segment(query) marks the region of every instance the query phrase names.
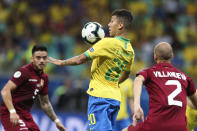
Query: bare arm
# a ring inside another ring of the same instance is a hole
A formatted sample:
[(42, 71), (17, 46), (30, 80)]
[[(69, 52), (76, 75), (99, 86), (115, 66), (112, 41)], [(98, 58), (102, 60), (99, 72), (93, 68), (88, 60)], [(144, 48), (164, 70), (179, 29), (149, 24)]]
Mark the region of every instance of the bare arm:
[(87, 56), (86, 58), (86, 56), (83, 52), (83, 54), (76, 56), (73, 57), (69, 59), (63, 60), (59, 60), (51, 57), (47, 58), (50, 60), (48, 62), (52, 63), (56, 65), (62, 66), (73, 65), (79, 65), (84, 63), (88, 61), (89, 60)]
[(144, 77), (141, 75), (140, 75), (136, 77), (134, 81), (133, 93), (134, 95), (134, 108), (133, 123), (134, 126), (137, 124), (138, 120), (140, 120), (144, 121), (144, 114), (140, 104), (140, 98), (142, 90), (142, 86), (144, 81)]
[(196, 108), (192, 103), (189, 97), (187, 97), (187, 106), (188, 106), (193, 109), (197, 109)]
[(119, 84), (123, 82), (129, 77), (130, 73), (131, 72), (126, 72), (124, 71), (122, 75), (119, 79), (119, 83), (118, 81)]
[(57, 119), (57, 117), (49, 100), (48, 95), (44, 95), (46, 96), (39, 95), (39, 99), (42, 110), (46, 113), (49, 118), (53, 121)]
[(140, 98), (142, 90), (142, 86), (144, 81), (144, 77), (141, 75), (140, 75), (136, 77), (134, 81), (133, 93), (134, 95), (134, 105), (140, 105)]
[(1, 93), (3, 101), (5, 104), (8, 110), (14, 109), (14, 108), (11, 95), (11, 91), (16, 89), (18, 87), (14, 84), (16, 83), (13, 83), (10, 79), (1, 91)]
[[(190, 102), (190, 105), (188, 101), (188, 105), (193, 108), (197, 109), (197, 93), (196, 91), (193, 95), (188, 97), (191, 103)], [(191, 106), (191, 105), (192, 105), (193, 106)]]
[(134, 109), (134, 98), (132, 97), (130, 98), (129, 99), (129, 104), (131, 112), (133, 113)]
[(49, 100), (48, 95), (42, 96), (43, 95), (39, 95), (39, 99), (42, 110), (46, 113), (49, 118), (56, 123), (57, 128), (61, 131), (65, 131), (66, 129), (65, 128), (59, 120), (56, 115), (51, 104)]
[(15, 126), (17, 125), (19, 121), (19, 117), (18, 114), (17, 114), (12, 101), (11, 91), (15, 90), (17, 87), (15, 83), (13, 83), (10, 79), (1, 91), (1, 93), (3, 101), (5, 104), (10, 113), (10, 122)]

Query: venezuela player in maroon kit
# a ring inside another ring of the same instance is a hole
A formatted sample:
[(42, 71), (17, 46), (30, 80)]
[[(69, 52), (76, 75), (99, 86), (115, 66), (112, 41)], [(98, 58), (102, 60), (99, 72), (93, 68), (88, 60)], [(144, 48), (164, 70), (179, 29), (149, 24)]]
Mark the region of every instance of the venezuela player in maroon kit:
[(3, 101), (0, 108), (0, 118), (5, 131), (39, 131), (38, 127), (34, 121), (31, 114), (30, 115), (30, 110), (37, 96), (39, 98), (41, 107), (48, 116), (49, 118), (55, 122), (58, 129), (62, 131), (66, 130), (57, 117), (52, 107), (48, 97), (48, 79), (47, 75), (43, 72), (43, 70), (47, 63), (48, 57), (48, 55), (46, 47), (42, 46), (34, 46), (32, 50), (32, 63), (29, 64), (22, 67), (17, 70), (4, 87), (1, 91), (1, 93)]
[[(187, 102), (186, 99), (188, 95), (189, 98), (197, 108), (197, 95), (194, 83), (190, 77), (173, 67), (170, 63), (173, 55), (172, 47), (168, 43), (162, 42), (155, 47), (154, 52), (154, 58), (157, 64), (150, 68), (140, 71), (134, 81), (134, 105), (133, 124), (127, 128), (122, 131), (188, 131), (187, 126), (187, 121), (185, 113), (186, 111), (186, 106)], [(140, 97), (142, 88), (143, 83), (146, 88), (149, 95), (149, 112), (148, 116), (144, 119), (144, 114), (142, 109), (140, 105)], [(142, 120), (143, 121), (137, 124), (138, 120)]]

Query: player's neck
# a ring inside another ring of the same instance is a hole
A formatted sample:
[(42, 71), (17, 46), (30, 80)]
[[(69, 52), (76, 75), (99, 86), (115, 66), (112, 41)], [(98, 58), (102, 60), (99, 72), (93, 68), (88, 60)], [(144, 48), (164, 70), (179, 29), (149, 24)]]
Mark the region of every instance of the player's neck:
[(127, 38), (127, 33), (125, 32), (118, 32), (115, 37), (119, 37), (118, 36), (120, 37)]
[(159, 60), (156, 61), (157, 64), (162, 63), (167, 63), (171, 64), (171, 61)]
[(44, 71), (39, 69), (38, 69), (33, 63), (33, 67), (35, 71), (39, 74), (40, 74)]

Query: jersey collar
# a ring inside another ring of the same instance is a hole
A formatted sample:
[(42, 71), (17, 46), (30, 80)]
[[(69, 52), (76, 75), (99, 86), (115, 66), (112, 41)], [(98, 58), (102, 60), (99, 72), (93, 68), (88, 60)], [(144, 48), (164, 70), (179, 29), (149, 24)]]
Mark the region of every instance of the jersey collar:
[(165, 62), (161, 63), (159, 63), (154, 66), (168, 67), (173, 67), (173, 65), (169, 63)]
[(129, 43), (130, 41), (130, 39), (127, 39), (123, 37), (119, 36), (118, 37), (114, 37), (124, 42), (125, 43)]
[(34, 68), (32, 61), (29, 65), (29, 68), (32, 70), (37, 74), (41, 76), (43, 73), (43, 71), (39, 71), (35, 69), (35, 66)]

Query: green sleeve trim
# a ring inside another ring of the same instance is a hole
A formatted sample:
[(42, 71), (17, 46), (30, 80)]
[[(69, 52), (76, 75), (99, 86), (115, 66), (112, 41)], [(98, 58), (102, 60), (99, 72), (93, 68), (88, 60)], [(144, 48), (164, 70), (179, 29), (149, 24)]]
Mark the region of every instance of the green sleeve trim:
[(128, 39), (118, 36), (119, 37), (114, 37), (124, 42), (125, 43), (130, 43), (130, 39)]
[(84, 53), (87, 58), (91, 60), (91, 58), (87, 50), (85, 53)]
[(120, 41), (124, 42), (125, 46), (125, 49), (127, 49), (127, 44), (130, 43), (130, 39), (127, 39), (119, 36), (114, 38), (121, 40)]

